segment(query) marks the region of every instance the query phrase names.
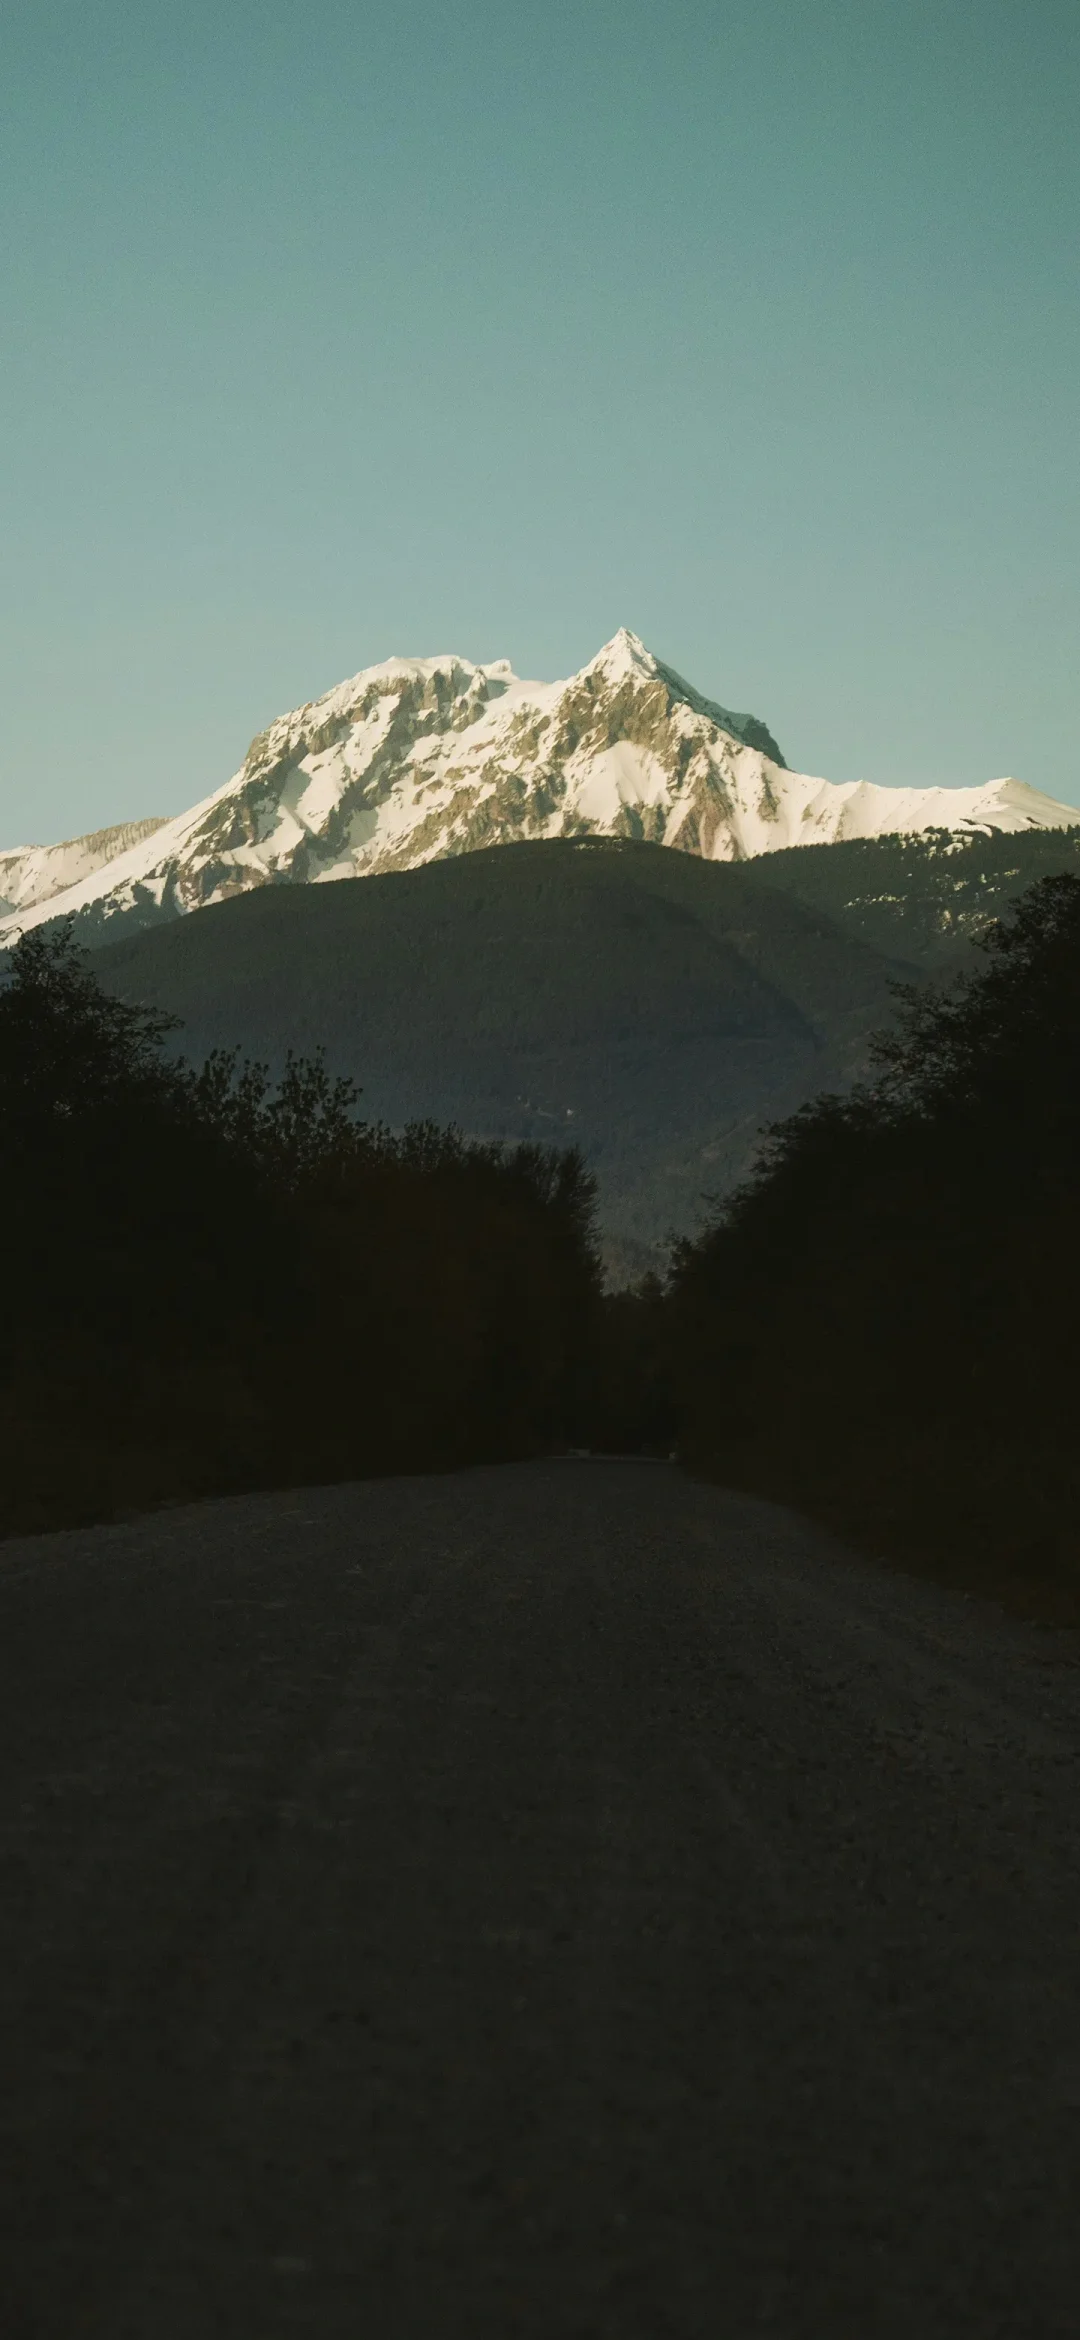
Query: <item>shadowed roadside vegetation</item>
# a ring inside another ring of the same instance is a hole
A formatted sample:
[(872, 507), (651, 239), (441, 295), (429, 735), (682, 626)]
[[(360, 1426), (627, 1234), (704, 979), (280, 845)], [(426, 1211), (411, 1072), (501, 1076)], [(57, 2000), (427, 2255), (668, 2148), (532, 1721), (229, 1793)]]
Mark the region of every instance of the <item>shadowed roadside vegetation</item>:
[(290, 1059), (281, 1078), (220, 1052), (197, 1070), (167, 1053), (168, 1019), (99, 990), (66, 935), (27, 937), (0, 992), (0, 1192), (8, 1235), (0, 1393), (0, 1525), (7, 1530), (86, 1519), (193, 1494), (491, 1460), (581, 1443), (603, 1451), (678, 1454), (694, 1470), (813, 1510), (869, 1549), (1080, 1618), (1076, 1194), (1080, 1169), (1080, 877), (1044, 876), (975, 946), (979, 955), (946, 990), (899, 989), (900, 1017), (874, 1044), (872, 1076), (846, 1095), (824, 1095), (772, 1129), (756, 1171), (695, 1239), (676, 1245), (668, 1277), (602, 1296), (593, 1237), (594, 1185), (576, 1152), (474, 1143), (424, 1122), (395, 1135), (357, 1119), (357, 1091), (314, 1060)]
[(824, 1096), (773, 1129), (758, 1169), (697, 1240), (678, 1247), (665, 1303), (664, 1345), (681, 1455), (708, 1474), (812, 1508), (869, 1546), (974, 1582), (1016, 1589), (1035, 1583), (1080, 1619), (1080, 1499), (1077, 1200), (1080, 1165), (1080, 878), (1061, 873), (1042, 879), (980, 943), (981, 961), (945, 991), (902, 991), (902, 1019), (876, 1043), (874, 1077), (846, 1097)]
[(466, 1143), (457, 1133), (418, 1123), (397, 1136), (358, 1121), (353, 1083), (332, 1079), (319, 1059), (289, 1062), (281, 1079), (220, 1053), (198, 1070), (162, 1052), (170, 1020), (102, 993), (64, 930), (20, 942), (0, 996), (0, 1195), (7, 1237), (0, 1385), (0, 1528), (8, 1531), (103, 1517), (167, 1498), (522, 1455), (565, 1440), (576, 1407), (597, 1297), (592, 1181), (574, 1152)]

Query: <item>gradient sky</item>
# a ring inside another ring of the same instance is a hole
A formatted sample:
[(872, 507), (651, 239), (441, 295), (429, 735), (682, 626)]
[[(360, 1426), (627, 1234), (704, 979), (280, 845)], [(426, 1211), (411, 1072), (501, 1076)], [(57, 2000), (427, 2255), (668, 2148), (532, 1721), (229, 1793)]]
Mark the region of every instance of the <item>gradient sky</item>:
[(0, 42), (0, 592), (0, 845), (47, 839), (192, 802), (229, 777), (252, 735), (277, 713), (392, 652), (508, 656), (525, 676), (571, 673), (624, 622), (704, 690), (769, 722), (792, 765), (836, 779), (973, 783), (1009, 772), (1080, 804), (1075, 691), (1080, 600), (1080, 11), (1073, 0), (720, 0), (458, 0), (228, 0), (8, 0)]

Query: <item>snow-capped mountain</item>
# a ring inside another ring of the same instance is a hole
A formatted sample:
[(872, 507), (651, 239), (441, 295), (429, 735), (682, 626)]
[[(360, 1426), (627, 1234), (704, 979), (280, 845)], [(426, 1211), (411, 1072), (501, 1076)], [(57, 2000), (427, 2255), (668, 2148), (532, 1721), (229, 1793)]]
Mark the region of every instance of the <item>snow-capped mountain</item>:
[(0, 913), (28, 909), (89, 879), (166, 824), (161, 817), (117, 825), (56, 845), (0, 850)]
[(553, 684), (519, 681), (505, 661), (480, 666), (455, 656), (387, 660), (277, 721), (254, 740), (237, 775), (179, 818), (0, 856), (0, 945), (30, 925), (71, 912), (92, 922), (155, 922), (266, 884), (305, 883), (398, 870), (492, 845), (542, 838), (606, 835), (653, 840), (705, 858), (737, 861), (788, 846), (935, 828), (1011, 830), (1074, 826), (1080, 812), (1011, 779), (972, 789), (897, 789), (863, 783), (837, 784), (791, 772), (764, 724), (707, 701), (624, 629), (578, 675)]

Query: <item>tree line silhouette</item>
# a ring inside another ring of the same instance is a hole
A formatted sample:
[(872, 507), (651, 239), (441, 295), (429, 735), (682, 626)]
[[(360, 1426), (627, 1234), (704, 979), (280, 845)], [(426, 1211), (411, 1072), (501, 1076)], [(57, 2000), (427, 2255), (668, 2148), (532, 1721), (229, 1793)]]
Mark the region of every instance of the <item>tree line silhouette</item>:
[(876, 1042), (871, 1077), (847, 1096), (822, 1096), (770, 1132), (755, 1173), (694, 1240), (678, 1247), (663, 1305), (667, 1385), (684, 1459), (713, 1475), (809, 1506), (878, 1549), (949, 1566), (978, 1580), (1036, 1577), (1076, 1587), (1080, 1576), (1076, 1207), (1080, 1166), (1080, 878), (1060, 873), (1042, 878), (982, 940), (979, 961), (944, 990), (898, 986), (900, 1017)]
[(165, 1053), (171, 1022), (101, 990), (65, 929), (23, 938), (0, 991), (0, 1196), (7, 1236), (0, 1374), (0, 1530), (99, 1518), (158, 1501), (249, 1487), (494, 1460), (566, 1446), (678, 1455), (694, 1470), (810, 1508), (870, 1547), (986, 1581), (1015, 1578), (1078, 1586), (1078, 1262), (1075, 1219), (1080, 1151), (1080, 877), (1044, 876), (981, 941), (979, 962), (944, 988), (899, 987), (899, 1018), (876, 1042), (871, 1077), (846, 1096), (822, 1096), (768, 1133), (755, 1174), (636, 1291), (603, 1295), (594, 1230), (595, 1185), (577, 1152), (475, 1143), (425, 1123), (395, 1134), (359, 1119), (357, 1090), (315, 1060), (289, 1060), (283, 1079), (225, 1053), (196, 1068)]
[(594, 1183), (575, 1152), (469, 1143), (457, 1132), (418, 1124), (397, 1135), (361, 1121), (354, 1084), (331, 1076), (321, 1059), (289, 1062), (283, 1078), (220, 1052), (199, 1069), (163, 1051), (173, 1020), (116, 1000), (97, 983), (67, 928), (27, 933), (14, 949), (0, 994), (0, 1205), (7, 1234), (0, 1376), (0, 1530), (95, 1519), (155, 1502), (247, 1487), (492, 1460), (564, 1443), (575, 1421), (599, 1298)]

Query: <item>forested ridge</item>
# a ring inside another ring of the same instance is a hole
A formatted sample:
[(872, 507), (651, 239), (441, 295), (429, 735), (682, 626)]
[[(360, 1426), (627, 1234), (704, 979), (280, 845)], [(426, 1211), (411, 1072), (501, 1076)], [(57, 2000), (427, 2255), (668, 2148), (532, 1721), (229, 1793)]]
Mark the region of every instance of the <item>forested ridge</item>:
[(764, 883), (831, 919), (841, 931), (878, 950), (944, 976), (969, 957), (972, 944), (1023, 892), (1045, 875), (1080, 872), (1080, 828), (962, 833), (938, 830), (788, 848), (769, 856), (761, 866)]

